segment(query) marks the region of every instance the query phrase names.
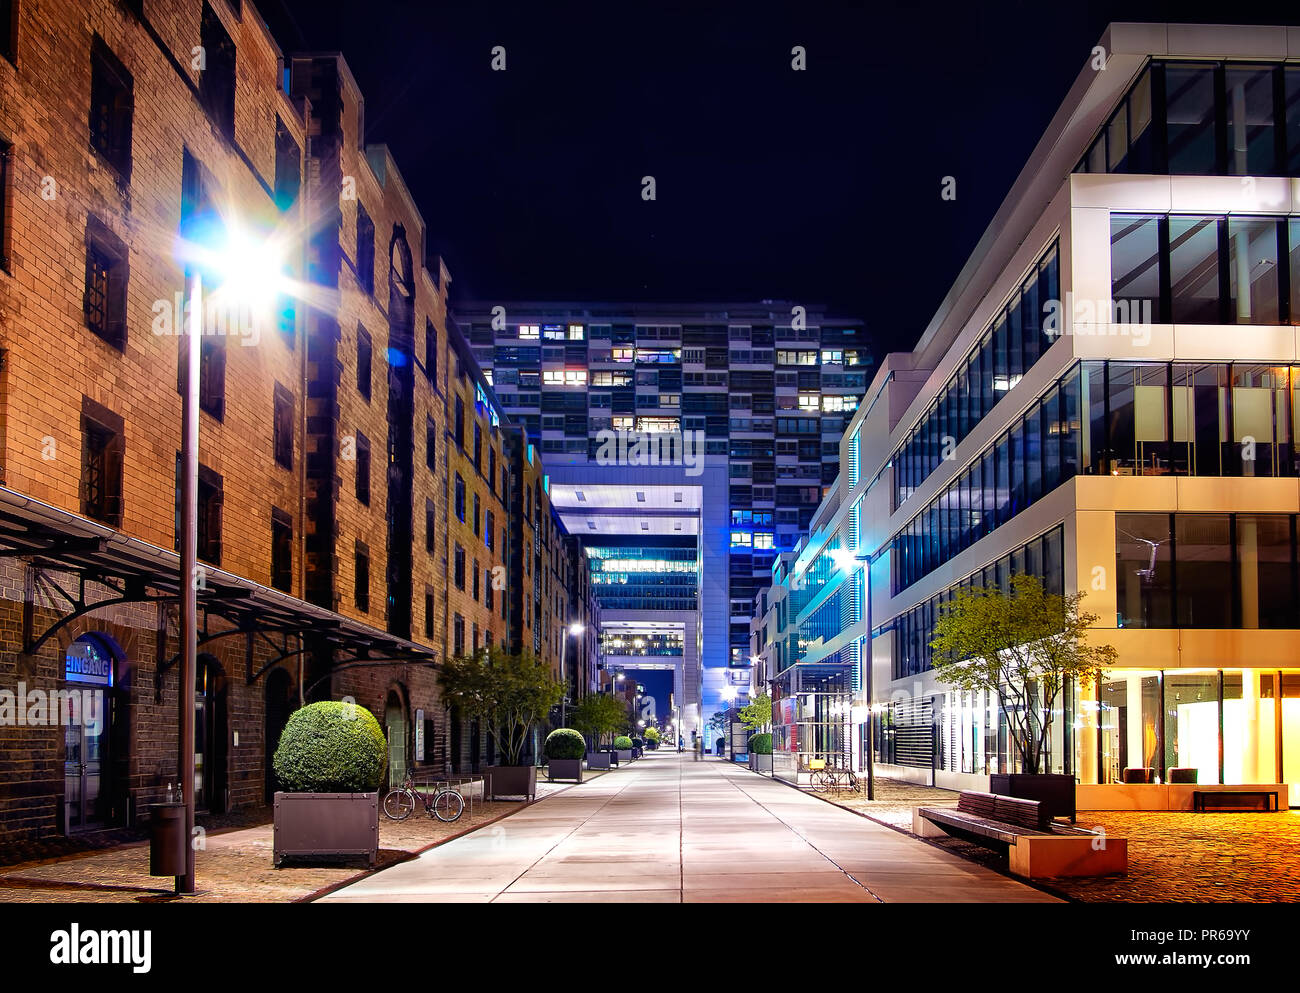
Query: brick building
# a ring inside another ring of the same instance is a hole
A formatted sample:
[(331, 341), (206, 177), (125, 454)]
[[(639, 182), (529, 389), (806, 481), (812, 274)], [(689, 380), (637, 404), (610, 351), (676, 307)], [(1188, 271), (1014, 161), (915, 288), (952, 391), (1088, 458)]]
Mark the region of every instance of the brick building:
[[(251, 4), (219, 0), (19, 0), (0, 6), (0, 345), (0, 842), (130, 822), (182, 777), (177, 770), (180, 367), (187, 264), (201, 265), (180, 240), (209, 222), (219, 235), (246, 233), (250, 244), (279, 246), (290, 293), (262, 302), (236, 300), (231, 285), (208, 284), (201, 366), (198, 719), (194, 787), (199, 808), (213, 812), (260, 803), (272, 791), (268, 755), (291, 710), (307, 699), (353, 697), (387, 725), (394, 775), (412, 762), (450, 770), (482, 761), (483, 736), (440, 706), (434, 664), (448, 654), (507, 639), (508, 515), (504, 424), (470, 354), (446, 320), (447, 269), (425, 255), (425, 224), (386, 146), (364, 144), (364, 97), (338, 54), (285, 57)], [(45, 701), (67, 699), (103, 700), (102, 713), (51, 715)]]

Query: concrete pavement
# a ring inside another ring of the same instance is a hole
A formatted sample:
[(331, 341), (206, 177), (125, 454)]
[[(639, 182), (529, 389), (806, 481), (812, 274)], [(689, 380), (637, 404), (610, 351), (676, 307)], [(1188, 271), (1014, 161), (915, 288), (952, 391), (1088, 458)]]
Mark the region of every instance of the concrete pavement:
[(688, 753), (652, 752), (630, 766), (554, 795), (499, 822), (323, 897), (320, 902), (895, 902), (1058, 902), (1051, 896), (733, 764), (710, 758), (696, 763)]

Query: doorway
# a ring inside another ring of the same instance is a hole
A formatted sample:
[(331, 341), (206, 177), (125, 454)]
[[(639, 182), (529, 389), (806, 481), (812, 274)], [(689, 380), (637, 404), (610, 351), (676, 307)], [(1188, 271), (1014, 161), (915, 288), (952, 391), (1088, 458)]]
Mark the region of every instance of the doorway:
[(294, 708), (295, 702), (291, 677), (287, 671), (281, 668), (271, 670), (267, 678), (265, 706), (265, 802), (272, 805), (277, 787), (274, 770), (274, 756), (282, 733)]
[(193, 788), (196, 809), (213, 814), (225, 813), (227, 805), (227, 685), (223, 670), (218, 660), (210, 654), (200, 654), (197, 659), (194, 701), (195, 713), (195, 763)]
[[(104, 827), (121, 819), (115, 816), (113, 767), (121, 765), (128, 745), (122, 736), (114, 734), (115, 692), (124, 657), (116, 642), (108, 635), (93, 633), (79, 636), (69, 647), (65, 655), (64, 690), (69, 700), (58, 717), (64, 724), (65, 745), (64, 766), (64, 829), (68, 833)], [(114, 740), (122, 755), (114, 755)]]
[(390, 786), (397, 786), (404, 782), (407, 774), (407, 736), (408, 724), (401, 698), (396, 690), (389, 692), (385, 708), (385, 721), (388, 745), (388, 765)]

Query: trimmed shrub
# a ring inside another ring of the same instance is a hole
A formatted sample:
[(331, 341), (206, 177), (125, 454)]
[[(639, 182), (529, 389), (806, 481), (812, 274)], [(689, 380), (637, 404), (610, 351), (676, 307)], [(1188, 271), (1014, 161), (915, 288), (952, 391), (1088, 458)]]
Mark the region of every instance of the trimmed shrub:
[(614, 739), (613, 748), (616, 750), (631, 750), (633, 746), (632, 740), (628, 736), (620, 735)]
[(657, 743), (662, 738), (657, 728), (650, 726), (645, 729), (644, 733), (644, 737), (647, 742), (652, 742)]
[(582, 759), (586, 753), (586, 742), (582, 735), (576, 730), (569, 728), (560, 728), (551, 732), (547, 737), (544, 744), (544, 753), (546, 758), (564, 760)]
[(770, 733), (759, 733), (752, 736), (749, 740), (748, 746), (751, 753), (765, 755), (772, 754), (772, 741)]
[(280, 786), (285, 792), (350, 793), (377, 792), (387, 765), (387, 743), (379, 724), (369, 711), (357, 705), (333, 701), (322, 701), (300, 708), (289, 717), (273, 759), (273, 767)]
[(633, 737), (631, 740), (634, 748), (644, 748), (645, 742), (643, 738), (637, 737)]

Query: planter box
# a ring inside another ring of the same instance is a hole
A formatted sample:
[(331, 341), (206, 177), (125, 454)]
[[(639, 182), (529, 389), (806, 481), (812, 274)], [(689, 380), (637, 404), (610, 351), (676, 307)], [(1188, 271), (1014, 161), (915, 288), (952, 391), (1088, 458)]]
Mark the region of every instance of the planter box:
[(599, 769), (606, 770), (611, 768), (611, 755), (607, 752), (588, 752), (586, 758), (586, 762), (588, 770), (595, 770)]
[(561, 780), (573, 780), (578, 783), (582, 783), (582, 759), (548, 759), (547, 772), (548, 781)]
[(632, 761), (632, 749), (617, 749), (615, 753), (620, 764), (628, 763)]
[(989, 792), (1000, 795), (1040, 801), (1049, 818), (1067, 816), (1073, 823), (1077, 814), (1074, 776), (1062, 774), (994, 774), (989, 777), (990, 783)]
[(372, 867), (376, 862), (378, 848), (379, 794), (375, 793), (291, 793), (277, 792), (274, 797), (273, 862), (277, 867), (289, 858), (299, 859), (332, 856), (365, 856)]
[(748, 767), (755, 772), (771, 775), (773, 771), (773, 758), (772, 754), (749, 753), (748, 758)]
[(529, 800), (535, 799), (537, 766), (527, 766), (491, 766), (484, 769), (485, 791), (491, 799), (510, 796), (522, 796)]

